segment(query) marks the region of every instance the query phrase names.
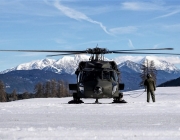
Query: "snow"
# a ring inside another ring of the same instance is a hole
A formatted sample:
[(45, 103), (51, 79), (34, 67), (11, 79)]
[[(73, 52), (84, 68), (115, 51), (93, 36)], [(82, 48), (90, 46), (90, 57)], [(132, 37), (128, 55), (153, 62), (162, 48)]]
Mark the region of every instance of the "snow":
[(43, 69), (44, 67), (54, 65), (52, 64), (56, 61), (53, 59), (49, 59), (45, 58), (47, 59), (38, 60), (27, 63), (24, 63), (19, 65), (14, 69), (19, 70), (24, 70), (39, 69)]
[(133, 62), (138, 63), (145, 57), (141, 56), (131, 56), (127, 55), (125, 56), (121, 56), (114, 58), (114, 60), (117, 64), (118, 65), (122, 63), (123, 63), (123, 62), (128, 60)]
[[(68, 101), (72, 99), (71, 97), (65, 98), (39, 98), (14, 101), (12, 102), (0, 103), (0, 140), (55, 140), (59, 139), (68, 140), (90, 140), (94, 139), (101, 140), (135, 140), (133, 139), (142, 140), (150, 140), (154, 139), (159, 140), (179, 140), (180, 136), (180, 87), (160, 87), (155, 91), (156, 95), (156, 102), (146, 103), (146, 93), (142, 90), (124, 92), (124, 99), (129, 102), (125, 104), (110, 104), (113, 99), (102, 99), (98, 101), (103, 104), (92, 104), (96, 100), (92, 99), (83, 99), (84, 104), (67, 104)], [(131, 98), (136, 97), (138, 98)]]

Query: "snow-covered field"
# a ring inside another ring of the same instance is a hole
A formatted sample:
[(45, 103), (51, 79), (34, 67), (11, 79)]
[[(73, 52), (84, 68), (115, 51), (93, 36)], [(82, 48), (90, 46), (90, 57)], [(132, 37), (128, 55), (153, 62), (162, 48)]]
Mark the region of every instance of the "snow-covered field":
[(140, 95), (144, 90), (125, 92), (124, 99), (129, 102), (125, 104), (110, 104), (113, 99), (104, 99), (98, 100), (103, 104), (91, 104), (96, 100), (92, 99), (82, 99), (86, 104), (67, 104), (67, 102), (73, 98), (46, 98), (22, 100), (4, 103), (0, 103), (0, 140), (50, 140), (89, 140), (93, 139), (102, 140), (131, 140), (135, 139), (142, 140), (180, 140), (180, 87), (168, 87), (164, 88), (157, 88), (156, 93), (156, 103), (146, 103), (146, 92), (137, 98), (132, 98), (126, 94), (134, 94), (133, 97)]

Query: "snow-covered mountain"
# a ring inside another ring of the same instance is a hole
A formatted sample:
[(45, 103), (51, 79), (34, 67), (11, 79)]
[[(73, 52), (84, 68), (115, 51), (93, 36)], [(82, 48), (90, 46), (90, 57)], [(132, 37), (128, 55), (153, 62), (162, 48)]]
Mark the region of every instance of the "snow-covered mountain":
[(5, 70), (5, 71), (0, 72), (2, 74), (12, 71), (19, 70), (31, 70), (35, 69), (46, 70), (51, 71), (56, 73), (60, 73), (64, 72), (70, 74), (74, 74), (75, 71), (80, 61), (85, 61), (89, 60), (89, 56), (85, 55), (75, 55), (74, 57), (70, 56), (65, 56), (62, 58), (58, 60), (50, 59), (46, 58), (46, 59), (31, 61), (33, 62), (25, 63), (21, 64), (13, 68)]
[(140, 72), (140, 66), (145, 63), (152, 61), (154, 61), (155, 66), (157, 70), (161, 70), (169, 73), (179, 73), (180, 71), (180, 69), (175, 66), (174, 64), (170, 63), (167, 61), (166, 61), (160, 57), (152, 56), (148, 56), (144, 57), (140, 56), (134, 57), (136, 56), (121, 56), (123, 57), (118, 57), (114, 59), (118, 65), (119, 69), (120, 68), (125, 66), (137, 72)]
[[(6, 73), (11, 71), (20, 70), (30, 70), (37, 69), (55, 72), (56, 73), (63, 73), (74, 74), (75, 71), (80, 61), (85, 61), (89, 60), (89, 56), (87, 55), (75, 55), (73, 56), (65, 56), (59, 60), (49, 59), (38, 60), (27, 63), (21, 64), (11, 69), (8, 69), (4, 71), (0, 72), (1, 74)], [(118, 68), (120, 69), (123, 68), (121, 67), (130, 69), (136, 72), (140, 72), (140, 65), (148, 61), (154, 61), (156, 69), (159, 70), (165, 71), (169, 73), (176, 73), (180, 72), (180, 70), (174, 65), (170, 63), (163, 60), (161, 60), (156, 57), (151, 56), (147, 56), (145, 57), (137, 57), (137, 59), (133, 59), (132, 57), (123, 57), (115, 58), (114, 61), (118, 64)], [(107, 57), (106, 60), (108, 60)]]
[(119, 69), (127, 71), (129, 69), (139, 73), (141, 71), (140, 66), (140, 64), (138, 63), (133, 62), (129, 60), (125, 61), (119, 64), (118, 67)]
[(170, 73), (173, 72), (179, 72), (180, 70), (180, 69), (179, 69), (173, 64), (163, 60), (158, 59), (155, 57), (149, 56), (144, 57), (142, 60), (139, 61), (140, 64), (148, 63), (146, 62), (154, 61), (155, 66), (157, 70), (162, 70)]

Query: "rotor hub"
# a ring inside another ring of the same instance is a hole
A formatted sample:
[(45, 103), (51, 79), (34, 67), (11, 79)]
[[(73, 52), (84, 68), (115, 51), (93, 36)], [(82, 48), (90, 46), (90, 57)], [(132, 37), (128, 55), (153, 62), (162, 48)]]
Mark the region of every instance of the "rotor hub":
[(105, 48), (101, 48), (95, 47), (97, 48), (91, 48), (93, 49), (89, 48), (85, 51), (90, 54), (105, 54), (110, 52)]

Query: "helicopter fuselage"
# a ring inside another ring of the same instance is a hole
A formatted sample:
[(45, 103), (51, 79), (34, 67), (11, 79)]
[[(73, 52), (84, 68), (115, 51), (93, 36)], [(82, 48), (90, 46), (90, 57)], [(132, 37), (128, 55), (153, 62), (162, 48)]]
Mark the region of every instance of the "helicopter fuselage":
[(104, 98), (110, 98), (119, 97), (119, 91), (121, 88), (122, 90), (124, 86), (123, 84), (119, 84), (120, 79), (119, 78), (120, 73), (115, 62), (113, 61), (83, 61), (81, 62), (80, 62), (78, 67), (76, 71), (77, 79), (76, 89), (77, 93), (76, 93), (78, 98), (97, 98), (95, 99)]

